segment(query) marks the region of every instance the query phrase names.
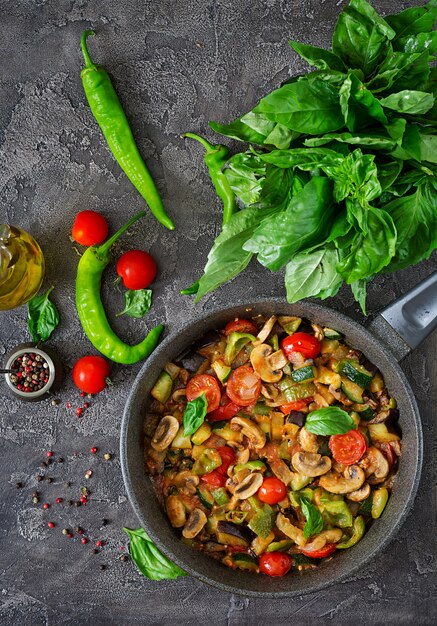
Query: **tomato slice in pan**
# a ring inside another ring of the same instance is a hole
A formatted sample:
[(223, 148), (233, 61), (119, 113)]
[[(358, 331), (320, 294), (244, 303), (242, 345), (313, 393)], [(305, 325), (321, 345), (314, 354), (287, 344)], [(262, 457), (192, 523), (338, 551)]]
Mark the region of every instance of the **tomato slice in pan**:
[(292, 402), (281, 405), (280, 409), (284, 414), (288, 414), (292, 411), (300, 411), (313, 401), (313, 396)]
[(233, 450), (228, 446), (219, 446), (217, 450), (222, 460), (222, 465), (216, 470), (221, 474), (225, 476), (227, 475), (227, 471), (230, 465), (235, 464), (236, 456)]
[(307, 333), (298, 332), (285, 338), (281, 343), (281, 347), (288, 359), (290, 360), (290, 354), (293, 352), (299, 352), (304, 358), (315, 358), (320, 352), (321, 346), (320, 342), (316, 338), (316, 337)]
[(226, 393), (232, 402), (241, 406), (248, 406), (256, 402), (261, 392), (262, 383), (260, 377), (251, 366), (245, 365), (237, 368), (232, 372), (227, 382)]
[(323, 548), (313, 551), (306, 550), (303, 548), (300, 549), (301, 552), (307, 556), (313, 558), (324, 558), (330, 555), (335, 552), (337, 547), (336, 544), (326, 544)]
[(194, 376), (188, 383), (186, 389), (186, 396), (188, 401), (192, 401), (203, 393), (205, 393), (208, 405), (207, 413), (211, 412), (217, 409), (220, 404), (221, 394), (219, 384), (217, 380), (213, 376), (205, 374)]
[(243, 318), (238, 318), (233, 320), (227, 324), (224, 330), (226, 336), (229, 336), (232, 332), (247, 333), (257, 336), (258, 332), (258, 328), (255, 322), (249, 319)]
[(220, 406), (208, 415), (208, 421), (213, 422), (219, 421), (228, 420), (235, 416), (241, 408), (236, 404), (230, 401), (226, 396), (226, 404)]
[(200, 477), (201, 480), (211, 487), (217, 488), (222, 487), (226, 484), (227, 477), (222, 474), (217, 470), (213, 470), (211, 473), (205, 474)]
[(351, 465), (359, 461), (365, 452), (367, 448), (365, 437), (357, 430), (352, 430), (344, 434), (333, 435), (330, 437), (329, 444), (334, 460), (338, 463), (345, 465)]

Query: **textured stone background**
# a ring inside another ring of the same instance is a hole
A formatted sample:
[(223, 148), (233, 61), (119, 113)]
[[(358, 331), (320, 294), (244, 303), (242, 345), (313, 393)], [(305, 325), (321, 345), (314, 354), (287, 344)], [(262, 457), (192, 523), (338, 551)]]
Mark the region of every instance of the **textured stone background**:
[[(145, 322), (113, 317), (122, 306), (122, 292), (110, 286), (115, 274), (113, 266), (106, 273), (104, 295), (113, 325), (128, 340), (140, 340), (148, 326), (164, 319), (170, 332), (192, 313), (192, 300), (179, 297), (179, 290), (198, 276), (221, 219), (219, 205), (204, 168), (200, 146), (180, 140), (180, 133), (189, 129), (206, 133), (208, 119), (227, 121), (251, 108), (260, 96), (306, 65), (288, 47), (287, 38), (328, 46), (335, 19), (345, 2), (333, 0), (101, 0), (0, 0), (0, 220), (17, 224), (32, 232), (43, 248), (47, 262), (46, 287), (55, 283), (54, 297), (63, 319), (50, 344), (59, 351), (68, 373), (58, 407), (45, 403), (26, 405), (0, 395), (1, 481), (0, 622), (1, 626), (55, 624), (176, 624), (251, 625), (255, 623), (288, 624), (435, 624), (435, 503), (432, 492), (436, 466), (431, 464), (435, 433), (437, 334), (404, 363), (423, 414), (426, 466), (413, 512), (390, 547), (357, 576), (339, 586), (292, 601), (250, 600), (215, 591), (190, 578), (158, 583), (143, 580), (132, 564), (118, 560), (127, 542), (120, 527), (137, 525), (124, 491), (118, 459), (118, 431), (125, 399), (139, 366), (111, 368), (114, 386), (91, 401), (92, 406), (80, 420), (64, 405), (70, 400), (76, 408), (80, 399), (68, 376), (75, 359), (92, 351), (81, 330), (74, 308), (74, 278), (78, 257), (68, 238), (75, 212), (89, 208), (101, 210), (114, 229), (145, 205), (110, 155), (85, 100), (78, 74), (82, 65), (78, 44), (81, 32), (91, 26), (99, 33), (88, 43), (93, 57), (110, 71), (137, 138), (178, 231), (169, 233), (148, 215), (118, 246), (118, 252), (134, 247), (148, 247), (159, 263), (160, 275), (154, 289), (154, 307)], [(242, 293), (284, 295), (282, 273), (274, 275), (253, 264), (245, 273), (197, 306), (211, 309), (216, 302), (235, 302)], [(436, 269), (436, 257), (413, 268), (374, 282), (369, 288), (368, 309), (371, 314)], [(28, 337), (25, 307), (0, 316), (1, 354)], [(93, 469), (90, 503), (78, 509), (56, 504), (47, 511), (31, 503), (31, 492), (38, 487), (42, 503), (58, 496), (77, 499), (88, 467)], [(45, 473), (55, 481), (38, 483), (34, 479), (47, 448), (64, 457), (64, 464), (54, 463)], [(329, 305), (363, 321), (348, 291), (344, 289)], [(68, 540), (59, 530), (79, 524), (85, 528), (91, 544), (82, 547), (78, 537)], [(420, 3), (394, 0), (375, 0), (374, 6), (384, 14)], [(97, 556), (91, 553), (92, 542), (102, 537), (107, 543)], [(106, 450), (115, 454), (109, 463), (101, 458)], [(58, 527), (50, 532), (45, 524), (52, 518)], [(91, 445), (100, 447), (95, 458), (88, 452)], [(22, 491), (14, 488), (17, 481), (24, 482)]]

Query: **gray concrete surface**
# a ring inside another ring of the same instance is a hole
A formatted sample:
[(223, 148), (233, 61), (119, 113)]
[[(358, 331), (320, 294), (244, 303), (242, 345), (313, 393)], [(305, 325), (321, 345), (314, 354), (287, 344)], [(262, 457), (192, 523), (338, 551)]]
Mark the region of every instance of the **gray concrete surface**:
[[(199, 623), (207, 625), (299, 624), (436, 624), (435, 600), (435, 472), (436, 334), (404, 362), (422, 412), (425, 440), (425, 465), (420, 490), (412, 513), (391, 546), (358, 575), (336, 587), (291, 601), (250, 600), (218, 592), (190, 578), (157, 583), (144, 580), (131, 563), (118, 560), (127, 544), (121, 526), (137, 526), (123, 487), (118, 458), (118, 430), (125, 399), (139, 366), (112, 366), (114, 386), (90, 401), (91, 406), (79, 420), (73, 410), (82, 401), (69, 378), (72, 365), (78, 357), (93, 351), (82, 331), (74, 308), (74, 280), (78, 257), (68, 238), (75, 213), (86, 208), (100, 209), (114, 229), (145, 205), (114, 161), (86, 104), (79, 75), (82, 64), (78, 43), (82, 30), (93, 26), (98, 34), (90, 43), (91, 54), (110, 71), (137, 138), (178, 231), (170, 234), (149, 215), (117, 247), (117, 253), (133, 247), (148, 248), (159, 262), (159, 278), (154, 287), (154, 306), (145, 321), (114, 317), (122, 307), (122, 292), (110, 286), (116, 273), (112, 265), (105, 274), (104, 297), (114, 327), (129, 342), (141, 339), (147, 326), (164, 320), (170, 333), (193, 312), (192, 300), (179, 296), (179, 289), (197, 278), (220, 223), (220, 207), (204, 169), (199, 146), (181, 141), (179, 134), (187, 129), (207, 133), (207, 120), (227, 121), (250, 108), (262, 94), (305, 66), (286, 45), (289, 38), (327, 46), (336, 16), (345, 3), (332, 0), (161, 0), (95, 0), (0, 0), (0, 222), (7, 220), (30, 231), (42, 245), (47, 263), (45, 287), (55, 284), (53, 295), (63, 320), (49, 344), (59, 351), (67, 372), (58, 407), (45, 403), (26, 405), (0, 394), (1, 484), (0, 625), (74, 624), (159, 625)], [(272, 274), (253, 264), (238, 278), (197, 305), (209, 310), (217, 302), (233, 302), (243, 293), (284, 295), (282, 273)], [(374, 281), (369, 289), (368, 308), (372, 314), (437, 268), (436, 256), (416, 267)], [(0, 314), (1, 354), (28, 337), (25, 307)], [(363, 318), (346, 288), (327, 304), (363, 322)], [(54, 504), (55, 497), (77, 500), (85, 482), (91, 491), (89, 504), (80, 508)], [(76, 534), (71, 540), (62, 535), (61, 528), (81, 525), (91, 541), (84, 547)], [(376, 0), (373, 5), (384, 13), (420, 3)], [(38, 468), (49, 448), (64, 458), (43, 471)], [(34, 480), (38, 471), (54, 478), (51, 484)], [(97, 539), (106, 541), (97, 555), (91, 553)], [(35, 507), (31, 494), (38, 488), (42, 502)], [(89, 467), (95, 472), (87, 483), (83, 475)], [(101, 457), (107, 450), (114, 455), (109, 463)], [(46, 524), (50, 518), (58, 524), (51, 532)], [(88, 451), (93, 444), (100, 449), (94, 457)], [(51, 503), (49, 511), (41, 508), (44, 501)]]

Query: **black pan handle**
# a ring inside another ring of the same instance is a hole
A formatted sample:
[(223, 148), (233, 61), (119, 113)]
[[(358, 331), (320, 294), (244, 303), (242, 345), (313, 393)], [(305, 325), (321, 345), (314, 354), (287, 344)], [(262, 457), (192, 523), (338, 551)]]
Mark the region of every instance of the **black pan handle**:
[(377, 315), (367, 326), (368, 330), (379, 339), (394, 355), (399, 361), (421, 344), (432, 331), (437, 328), (437, 270), (399, 299), (381, 311)]

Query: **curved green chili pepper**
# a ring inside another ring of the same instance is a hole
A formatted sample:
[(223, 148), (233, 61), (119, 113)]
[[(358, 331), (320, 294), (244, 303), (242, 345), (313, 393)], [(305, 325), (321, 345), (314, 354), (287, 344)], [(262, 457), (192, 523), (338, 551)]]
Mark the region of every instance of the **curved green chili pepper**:
[(104, 68), (93, 63), (86, 46), (88, 36), (96, 34), (91, 30), (86, 30), (82, 35), (80, 44), (85, 62), (85, 68), (80, 72), (85, 93), (92, 112), (101, 129), (112, 152), (119, 165), (145, 200), (156, 219), (168, 229), (172, 230), (176, 227), (166, 213), (160, 196), (153, 180), (138, 150), (124, 111), (109, 77)]
[[(231, 188), (226, 176), (222, 170), (228, 159), (229, 150), (226, 146), (219, 144), (212, 144), (202, 137), (190, 132), (182, 134), (182, 138), (191, 138), (199, 142), (206, 150), (204, 161), (208, 169), (217, 194), (223, 202), (223, 218), (222, 222), (223, 226), (228, 223), (232, 216), (238, 208), (236, 202), (235, 194)], [(199, 286), (199, 280), (179, 293), (183, 295), (193, 295), (197, 293)]]
[(114, 333), (109, 324), (100, 297), (101, 279), (103, 271), (110, 261), (110, 249), (113, 243), (136, 221), (147, 214), (143, 211), (130, 220), (106, 242), (98, 246), (91, 246), (85, 251), (80, 260), (78, 266), (76, 284), (76, 306), (82, 326), (88, 338), (96, 349), (109, 359), (122, 364), (132, 364), (147, 357), (154, 349), (164, 328), (161, 324), (152, 329), (143, 341), (133, 346), (126, 344)]

